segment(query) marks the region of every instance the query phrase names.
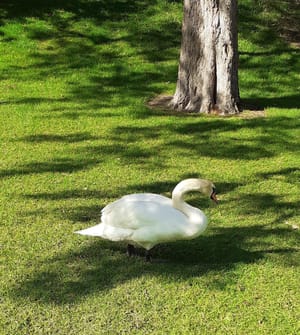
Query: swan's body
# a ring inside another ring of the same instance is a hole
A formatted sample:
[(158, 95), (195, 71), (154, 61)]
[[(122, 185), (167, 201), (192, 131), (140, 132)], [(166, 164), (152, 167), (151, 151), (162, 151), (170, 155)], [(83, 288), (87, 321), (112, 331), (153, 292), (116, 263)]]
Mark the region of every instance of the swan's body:
[(183, 195), (189, 191), (199, 191), (210, 196), (215, 200), (215, 187), (210, 181), (199, 179), (188, 179), (179, 183), (175, 188), (172, 194), (172, 199), (160, 195), (148, 193), (136, 194), (127, 195), (106, 206), (101, 212), (101, 223), (92, 227), (76, 232), (83, 235), (98, 236), (113, 241), (126, 241), (129, 243), (135, 243), (148, 250), (159, 243), (180, 240), (192, 239), (198, 236), (206, 229), (208, 221), (204, 213), (199, 209), (188, 205), (183, 199)]

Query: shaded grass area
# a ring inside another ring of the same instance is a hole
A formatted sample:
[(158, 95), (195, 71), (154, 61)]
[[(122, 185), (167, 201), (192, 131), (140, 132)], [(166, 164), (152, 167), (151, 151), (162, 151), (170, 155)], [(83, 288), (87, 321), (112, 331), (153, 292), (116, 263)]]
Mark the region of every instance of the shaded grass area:
[[(242, 1), (239, 6), (239, 22), (240, 27), (239, 31), (240, 45), (240, 68), (241, 96), (245, 103), (258, 104), (263, 107), (288, 108), (299, 108), (299, 75), (293, 70), (299, 68), (299, 36), (291, 31), (299, 31), (299, 7), (296, 1)], [(255, 72), (255, 78), (251, 77)], [(289, 42), (294, 46), (290, 47)]]
[[(1, 286), (3, 293), (0, 300), (2, 334), (164, 334), (168, 333), (215, 334), (295, 334), (299, 333), (299, 143), (299, 49), (284, 42), (280, 26), (289, 17), (289, 29), (295, 29), (297, 21), (289, 11), (292, 2), (240, 1), (240, 84), (242, 98), (248, 103), (266, 108), (266, 118), (248, 119), (167, 115), (163, 111), (149, 110), (144, 103), (156, 95), (174, 92), (180, 41), (181, 1), (31, 1), (26, 3), (14, 0), (0, 3), (0, 55), (0, 129), (2, 159), (0, 163), (1, 197), (0, 207), (1, 219)], [(189, 195), (186, 200), (205, 211), (211, 223), (204, 235), (195, 240), (157, 246), (154, 251), (155, 263), (145, 264), (142, 257), (127, 259), (124, 245), (80, 237), (73, 234), (75, 230), (98, 223), (101, 207), (125, 194), (139, 192), (153, 192), (169, 196), (177, 181), (189, 177), (201, 177), (213, 180), (219, 191), (220, 203), (217, 207), (196, 194)]]

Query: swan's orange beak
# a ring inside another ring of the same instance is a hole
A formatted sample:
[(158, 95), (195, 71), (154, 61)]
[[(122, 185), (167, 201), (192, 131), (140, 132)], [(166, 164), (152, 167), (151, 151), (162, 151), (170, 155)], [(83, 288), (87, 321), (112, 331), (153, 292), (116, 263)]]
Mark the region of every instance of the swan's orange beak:
[(217, 200), (216, 192), (212, 192), (211, 196), (209, 197), (216, 203), (218, 203), (218, 198)]

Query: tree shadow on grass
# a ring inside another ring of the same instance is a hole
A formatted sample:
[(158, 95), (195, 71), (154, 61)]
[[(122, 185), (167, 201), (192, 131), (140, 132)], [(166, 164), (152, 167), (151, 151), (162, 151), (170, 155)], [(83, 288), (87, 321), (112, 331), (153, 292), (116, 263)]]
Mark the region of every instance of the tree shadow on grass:
[[(289, 219), (289, 215), (299, 207), (299, 202), (282, 202), (280, 197), (265, 193), (261, 194), (239, 195), (238, 211), (242, 211), (244, 216), (248, 214), (257, 215), (268, 213), (277, 215), (275, 220), (264, 225), (255, 224), (244, 226), (240, 222), (237, 226), (223, 227), (210, 226), (205, 234), (194, 240), (188, 241), (181, 241), (159, 245), (153, 249), (153, 263), (149, 264), (144, 261), (144, 251), (139, 249), (140, 256), (129, 258), (125, 255), (126, 245), (122, 243), (116, 243), (95, 238), (84, 238), (74, 235), (74, 239), (79, 239), (74, 249), (56, 255), (37, 264), (32, 274), (26, 276), (26, 280), (20, 282), (12, 288), (10, 293), (16, 298), (25, 296), (32, 300), (48, 304), (62, 304), (75, 303), (89, 295), (97, 292), (109, 290), (121, 284), (143, 277), (155, 277), (174, 282), (192, 282), (193, 278), (204, 277), (209, 274), (209, 280), (206, 284), (208, 288), (223, 289), (237, 282), (236, 267), (242, 264), (258, 263), (266, 261), (279, 263), (284, 266), (299, 266), (299, 236), (298, 232), (283, 226), (281, 221)], [(168, 181), (133, 185), (125, 188), (112, 195), (114, 197), (133, 192), (146, 192), (164, 193), (172, 189), (176, 185), (173, 180)], [(94, 191), (72, 190), (68, 192), (29, 195), (25, 197), (39, 200), (43, 199), (51, 201), (83, 197), (96, 198), (104, 196)], [(76, 222), (86, 223), (100, 214), (100, 205), (75, 207), (64, 214)], [(219, 183), (218, 186), (222, 193), (232, 192), (242, 184), (233, 183)], [(291, 170), (269, 172), (267, 178), (271, 178), (279, 173), (287, 176)], [(203, 201), (200, 207), (206, 212), (208, 203)], [(161, 263), (158, 259), (165, 259)], [(229, 206), (225, 201), (224, 206)]]
[(299, 184), (300, 178), (300, 168), (298, 167), (289, 167), (287, 168), (279, 169), (275, 171), (265, 172), (259, 174), (259, 177), (265, 179), (278, 178), (284, 178), (285, 181), (291, 184)]
[[(49, 42), (47, 48), (35, 51), (31, 56), (34, 62), (27, 67), (32, 69), (31, 77), (40, 80), (52, 75), (65, 76), (66, 72), (96, 67), (100, 63), (108, 69), (109, 75), (95, 75), (93, 70), (86, 83), (76, 81), (68, 83), (68, 99), (83, 105), (88, 109), (96, 110), (100, 108), (126, 106), (133, 111), (136, 117), (145, 117), (150, 110), (135, 111), (136, 106), (132, 106), (132, 101), (147, 99), (162, 92), (168, 82), (176, 83), (178, 53), (180, 46), (181, 24), (173, 19), (152, 24), (138, 24), (138, 19), (142, 23), (150, 17), (157, 15), (156, 2), (142, 1), (123, 1), (119, 0), (107, 1), (40, 1), (32, 0), (28, 3), (19, 0), (1, 2), (3, 20), (15, 20), (26, 23), (24, 29), (29, 39), (42, 42)], [(256, 88), (255, 96), (246, 97), (250, 103), (256, 103), (263, 107), (299, 108), (299, 97), (295, 83), (297, 79), (298, 53), (295, 49), (284, 48), (278, 33), (262, 13), (267, 9), (279, 15), (283, 22), (289, 21), (289, 26), (295, 27), (297, 20), (291, 20), (289, 6), (276, 4), (266, 0), (261, 2), (254, 8), (249, 8), (249, 3), (240, 3), (240, 36), (261, 48), (266, 45), (270, 48), (267, 55), (242, 53), (240, 67), (255, 74), (253, 81), (241, 82), (241, 87), (246, 90)], [(3, 78), (15, 76), (20, 80), (26, 68), (15, 66), (4, 71)], [(144, 63), (140, 69), (132, 65), (132, 55), (138, 55), (156, 67), (146, 68)], [(92, 22), (93, 28), (88, 30), (74, 28), (74, 23), (82, 21)], [(129, 45), (134, 50), (123, 54), (114, 43), (118, 41)], [(2, 39), (9, 43), (9, 39), (15, 39), (19, 36), (7, 36), (2, 32)], [(288, 90), (288, 94), (282, 95), (279, 83)], [(126, 32), (120, 36), (113, 36), (117, 29)], [(78, 115), (65, 112), (66, 119)], [(278, 58), (279, 51), (287, 55), (282, 58)], [(38, 19), (38, 24), (33, 23), (33, 18)], [(98, 49), (105, 44), (109, 48)], [(287, 72), (291, 79), (286, 81)], [(175, 61), (170, 65), (170, 59)], [(99, 112), (96, 117), (102, 117)], [(28, 17), (31, 23), (27, 24)]]
[[(84, 105), (86, 109), (98, 110), (107, 107), (131, 106), (132, 99), (148, 97), (160, 91), (150, 86), (155, 80), (167, 81), (169, 70), (163, 75), (159, 70), (137, 69), (132, 63), (131, 51), (124, 54), (120, 51), (120, 45), (113, 44), (119, 41), (123, 44), (134, 44), (134, 55), (140, 54), (153, 59), (157, 56), (169, 58), (168, 50), (173, 47), (180, 37), (176, 31), (175, 22), (165, 22), (163, 27), (147, 29), (139, 32), (139, 25), (136, 21), (136, 17), (132, 20), (128, 18), (135, 14), (143, 22), (143, 16), (151, 15), (151, 9), (155, 2), (139, 1), (45, 1), (41, 3), (31, 0), (30, 4), (16, 0), (12, 1), (5, 1), (0, 6), (3, 10), (3, 19), (24, 22), (24, 32), (29, 39), (40, 42), (45, 43), (46, 47), (36, 49), (30, 56), (32, 60), (31, 64), (23, 67), (15, 65), (7, 68), (2, 74), (3, 79), (15, 77), (19, 80), (27, 80), (30, 75), (31, 79), (42, 80), (53, 75), (65, 77), (66, 72), (97, 67), (98, 70), (91, 71), (92, 75), (85, 82), (74, 80), (70, 80), (67, 90), (68, 100)], [(32, 100), (24, 98), (16, 101), (20, 103), (29, 104)], [(116, 31), (122, 31), (126, 31), (123, 37), (116, 37)], [(42, 98), (35, 98), (38, 103), (52, 102)], [(83, 24), (85, 19), (91, 29), (86, 29)], [(76, 23), (82, 24), (84, 27), (75, 28)], [(99, 70), (99, 64), (107, 73), (103, 75), (103, 71)], [(107, 43), (108, 48), (100, 48)], [(70, 117), (70, 113), (65, 113), (66, 117)], [(101, 117), (101, 113), (97, 113), (97, 117)], [(6, 33), (2, 32), (4, 39)], [(94, 75), (98, 71), (100, 75)]]
[[(194, 241), (173, 243), (156, 247), (154, 251), (154, 262), (150, 264), (146, 263), (142, 257), (128, 258), (125, 254), (125, 246), (121, 244), (114, 244), (110, 242), (93, 239), (84, 246), (75, 248), (78, 250), (68, 252), (43, 261), (33, 275), (13, 288), (11, 294), (16, 297), (25, 296), (32, 300), (47, 303), (63, 304), (76, 302), (91, 294), (97, 292), (109, 290), (123, 283), (143, 277), (153, 276), (171, 281), (187, 281), (204, 276), (209, 273), (216, 274), (216, 276), (210, 276), (210, 281), (206, 286), (223, 289), (234, 282), (233, 275), (236, 265), (257, 262), (271, 255), (283, 258), (287, 262), (286, 266), (296, 265), (297, 260), (296, 256), (298, 249), (286, 247), (281, 248), (263, 242), (268, 235), (284, 238), (289, 232), (284, 229), (266, 229), (260, 226), (254, 226), (250, 228), (222, 228), (213, 230), (209, 236), (203, 236)], [(249, 238), (252, 242), (252, 247), (255, 251), (243, 246)], [(156, 262), (155, 258), (164, 257), (164, 262)]]
[[(300, 125), (293, 118), (285, 117), (277, 117), (279, 118), (266, 119), (262, 118), (245, 120), (235, 120), (235, 123), (225, 119), (203, 119), (198, 122), (190, 122), (178, 123), (178, 125), (145, 127), (125, 126), (113, 128), (111, 137), (114, 141), (122, 143), (125, 141), (133, 142), (134, 137), (137, 142), (144, 141), (154, 136), (158, 138), (165, 136), (164, 146), (155, 151), (159, 153), (160, 161), (162, 164), (166, 161), (170, 150), (182, 150), (186, 156), (199, 157), (223, 158), (245, 160), (253, 160), (274, 157), (283, 150), (290, 152), (298, 152), (298, 147), (294, 133)], [(243, 138), (243, 132), (249, 133)], [(252, 133), (252, 137), (248, 135)]]
[[(172, 153), (183, 154), (186, 158), (195, 159), (200, 159), (201, 157), (235, 159), (246, 161), (275, 157), (283, 151), (294, 153), (299, 151), (295, 133), (299, 126), (299, 122), (295, 122), (295, 118), (283, 117), (275, 117), (268, 119), (235, 120), (221, 119), (200, 119), (201, 122), (187, 121), (183, 123), (162, 125), (151, 125), (138, 127), (134, 125), (116, 126), (107, 137), (105, 141), (101, 142), (102, 138), (88, 133), (73, 133), (64, 135), (42, 134), (31, 135), (16, 140), (33, 144), (37, 143), (54, 142), (66, 144), (82, 143), (79, 148), (64, 149), (64, 153), (72, 156), (68, 158), (54, 157), (50, 160), (44, 161), (37, 161), (19, 165), (13, 168), (0, 170), (0, 178), (28, 175), (42, 173), (69, 173), (86, 170), (94, 167), (106, 160), (114, 159), (121, 165), (128, 166), (128, 164), (142, 167), (146, 171), (156, 169), (167, 168), (171, 158)], [(150, 143), (154, 137), (162, 140), (155, 143)], [(245, 131), (246, 137), (242, 137)]]
[(93, 136), (88, 132), (82, 132), (78, 133), (72, 133), (60, 135), (54, 134), (44, 134), (46, 133), (26, 136), (18, 139), (18, 141), (32, 143), (43, 143), (47, 142), (52, 143), (50, 142), (67, 143), (74, 143), (88, 141), (95, 140), (99, 139), (99, 137)]
[[(118, 0), (104, 1), (106, 0), (88, 1), (74, 0), (70, 1), (62, 0), (46, 0), (42, 1), (36, 0), (31, 0), (27, 2), (20, 0), (2, 0), (0, 8), (2, 8), (3, 12), (2, 16), (7, 19), (17, 19), (21, 20), (27, 17), (33, 17), (53, 19), (53, 16), (56, 11), (64, 11), (72, 13), (76, 18), (93, 18), (97, 20), (101, 23), (105, 20), (119, 21), (126, 18), (131, 13), (139, 12), (147, 6), (147, 1), (126, 1)], [(60, 24), (64, 26), (63, 22), (56, 20), (56, 24)]]
[(296, 95), (293, 95), (281, 97), (268, 98), (264, 97), (264, 98), (261, 97), (252, 99), (248, 98), (249, 99), (243, 99), (243, 102), (246, 106), (255, 104), (255, 106), (259, 106), (264, 108), (268, 108), (273, 107), (273, 108), (292, 109), (299, 109), (300, 107), (300, 94)]
[(239, 10), (239, 32), (243, 38), (250, 41), (255, 44), (268, 47), (273, 46), (282, 46), (284, 42), (294, 43), (299, 45), (300, 40), (299, 5), (298, 0), (281, 1), (261, 0), (263, 1), (256, 2), (254, 6), (248, 2), (243, 1), (239, 3), (238, 12)]
[(39, 161), (21, 165), (17, 166), (19, 167), (8, 169), (4, 169), (0, 170), (0, 178), (4, 178), (16, 176), (21, 176), (34, 174), (47, 173), (72, 173), (78, 171), (84, 170), (92, 167), (93, 166), (98, 164), (101, 160), (90, 159), (86, 159), (82, 160), (65, 158), (67, 159), (59, 158), (47, 162)]

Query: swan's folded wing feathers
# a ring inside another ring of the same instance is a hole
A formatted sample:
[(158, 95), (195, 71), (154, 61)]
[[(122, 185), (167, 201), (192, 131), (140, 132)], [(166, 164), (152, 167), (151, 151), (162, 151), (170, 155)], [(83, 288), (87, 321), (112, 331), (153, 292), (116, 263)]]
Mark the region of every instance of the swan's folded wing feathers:
[(125, 206), (123, 205), (127, 203), (138, 202), (156, 202), (158, 203), (171, 205), (172, 203), (171, 199), (168, 198), (157, 194), (147, 193), (136, 193), (138, 194), (134, 194), (126, 195), (115, 201), (105, 206), (101, 211), (101, 213), (103, 213), (107, 214), (112, 211), (114, 210), (118, 210), (120, 206)]
[[(179, 212), (171, 206), (172, 204), (171, 200), (163, 196), (152, 194), (132, 194), (124, 197), (110, 204), (103, 209), (102, 212), (101, 220), (104, 224), (127, 229), (139, 229), (144, 226), (149, 226), (157, 222), (168, 220), (175, 215), (173, 212)], [(164, 217), (162, 217), (162, 213), (164, 213)]]

